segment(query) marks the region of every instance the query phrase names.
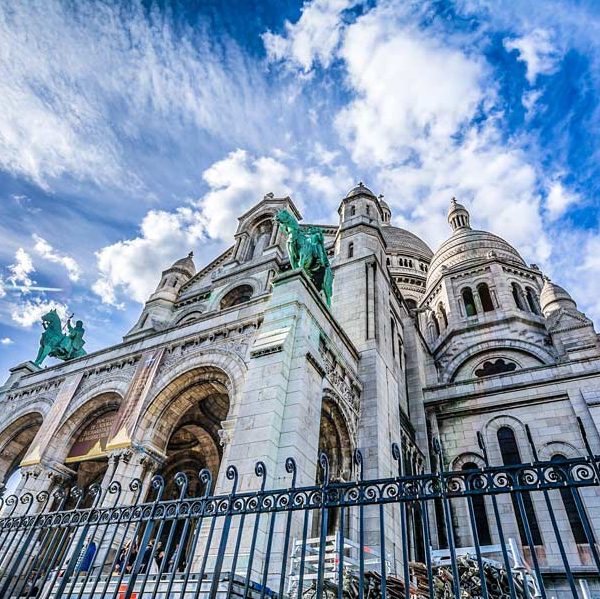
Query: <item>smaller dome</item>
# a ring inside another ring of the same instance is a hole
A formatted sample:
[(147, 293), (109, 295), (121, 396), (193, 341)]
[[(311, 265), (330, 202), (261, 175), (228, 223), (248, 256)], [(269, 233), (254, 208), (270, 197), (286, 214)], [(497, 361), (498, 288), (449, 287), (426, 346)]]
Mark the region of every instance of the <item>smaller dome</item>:
[(178, 260), (171, 266), (169, 270), (175, 269), (184, 271), (190, 275), (190, 278), (196, 274), (196, 269), (195, 264), (193, 260), (193, 252), (190, 252), (187, 256), (183, 258)]
[(576, 303), (565, 289), (546, 278), (540, 294), (540, 305), (544, 316), (548, 316), (550, 313), (562, 308), (578, 309)]
[(361, 180), (358, 185), (353, 188), (347, 193), (346, 198), (350, 198), (355, 197), (360, 195), (364, 195), (369, 196), (375, 199), (377, 199), (374, 193), (370, 189), (365, 186)]

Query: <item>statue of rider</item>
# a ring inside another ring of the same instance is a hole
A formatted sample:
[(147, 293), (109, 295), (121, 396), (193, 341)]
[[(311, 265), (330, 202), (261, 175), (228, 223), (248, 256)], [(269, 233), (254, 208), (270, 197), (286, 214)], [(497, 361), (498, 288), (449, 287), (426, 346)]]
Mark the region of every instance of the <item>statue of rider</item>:
[(66, 337), (68, 358), (78, 357), (85, 354), (83, 348), (85, 341), (83, 338), (85, 331), (83, 327), (83, 323), (80, 319), (76, 321), (75, 328), (71, 324), (71, 319), (69, 318), (67, 322), (68, 335)]

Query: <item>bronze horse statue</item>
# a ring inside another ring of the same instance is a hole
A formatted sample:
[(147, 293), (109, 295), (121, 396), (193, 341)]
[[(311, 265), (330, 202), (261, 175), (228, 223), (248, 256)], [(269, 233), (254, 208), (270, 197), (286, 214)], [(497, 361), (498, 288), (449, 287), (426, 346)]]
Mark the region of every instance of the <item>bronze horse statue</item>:
[(46, 357), (50, 356), (63, 360), (68, 360), (86, 355), (83, 345), (85, 344), (83, 337), (84, 332), (82, 320), (77, 321), (75, 327), (71, 326), (70, 317), (67, 322), (68, 333), (64, 335), (61, 321), (55, 309), (51, 309), (50, 311), (42, 316), (42, 325), (44, 329), (40, 341), (40, 346), (37, 357), (34, 362), (35, 366), (40, 366)]
[(300, 268), (305, 272), (318, 290), (323, 293), (327, 306), (331, 305), (333, 274), (325, 248), (322, 230), (317, 227), (311, 227), (307, 230), (302, 228), (294, 216), (286, 210), (280, 210), (276, 217), (287, 237), (287, 247), (291, 266), (295, 269)]

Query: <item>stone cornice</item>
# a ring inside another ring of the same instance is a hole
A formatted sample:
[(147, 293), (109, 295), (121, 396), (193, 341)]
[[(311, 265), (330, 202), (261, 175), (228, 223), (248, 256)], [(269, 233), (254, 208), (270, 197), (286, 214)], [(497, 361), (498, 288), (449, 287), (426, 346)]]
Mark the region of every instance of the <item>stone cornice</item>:
[[(520, 370), (507, 374), (484, 378), (459, 381), (438, 385), (423, 388), (425, 404), (431, 406), (459, 400), (479, 398), (505, 394), (514, 390), (524, 390), (534, 387), (552, 386), (559, 382), (567, 382), (571, 380), (580, 380), (600, 378), (600, 358), (590, 358), (561, 364), (533, 367)], [(501, 379), (503, 384), (498, 384)]]
[[(84, 378), (110, 371), (114, 369), (121, 369), (126, 365), (139, 360), (142, 351), (139, 347), (140, 339), (120, 344), (88, 355), (80, 359), (53, 366), (41, 371), (24, 376), (20, 381), (24, 381), (30, 377), (50, 374), (55, 376), (34, 384), (22, 387), (18, 387), (5, 395), (7, 399), (33, 394), (37, 394), (59, 386), (64, 380), (66, 375), (84, 370)], [(144, 350), (166, 345), (168, 354), (179, 346), (193, 344), (205, 339), (213, 342), (217, 337), (222, 338), (229, 337), (230, 333), (251, 325), (258, 327), (262, 321), (262, 314), (258, 314), (251, 317), (231, 322), (226, 325), (218, 325), (207, 329), (182, 336), (167, 342), (164, 337), (168, 330), (155, 333), (142, 339), (144, 340), (153, 339), (157, 342), (145, 345)], [(129, 346), (137, 350), (127, 355), (101, 361), (91, 367), (86, 364), (89, 358), (126, 348)], [(79, 368), (68, 369), (69, 366), (77, 365), (77, 361), (83, 365)], [(175, 330), (184, 329), (191, 325), (179, 325)], [(192, 325), (197, 325), (199, 321), (195, 321)], [(61, 372), (64, 368), (68, 372)]]

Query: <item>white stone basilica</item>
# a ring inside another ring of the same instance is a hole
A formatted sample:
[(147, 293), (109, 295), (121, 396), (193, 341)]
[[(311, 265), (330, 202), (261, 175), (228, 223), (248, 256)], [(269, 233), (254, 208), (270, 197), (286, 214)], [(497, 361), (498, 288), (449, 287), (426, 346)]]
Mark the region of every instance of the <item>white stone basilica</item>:
[[(565, 289), (547, 279), (536, 265), (528, 265), (513, 246), (492, 233), (471, 228), (471, 214), (453, 199), (448, 212), (449, 238), (434, 252), (414, 234), (392, 225), (390, 207), (360, 182), (340, 203), (338, 224), (321, 227), (334, 274), (333, 298), (330, 310), (303, 272), (290, 269), (285, 240), (274, 216), (284, 208), (304, 222), (292, 200), (268, 194), (240, 218), (233, 246), (198, 271), (191, 253), (165, 270), (136, 322), (121, 343), (86, 356), (39, 369), (29, 362), (15, 367), (0, 393), (0, 480), (18, 485), (18, 492), (46, 490), (67, 479), (81, 485), (118, 479), (123, 482), (160, 473), (169, 481), (177, 471), (186, 471), (194, 482), (201, 467), (212, 471), (217, 493), (227, 493), (231, 485), (224, 475), (227, 464), (238, 466), (241, 490), (257, 488), (254, 463), (262, 459), (267, 467), (267, 488), (289, 485), (284, 462), (289, 455), (297, 459), (299, 485), (313, 485), (318, 476), (317, 456), (324, 451), (330, 460), (332, 480), (351, 480), (355, 475), (352, 457), (355, 447), (364, 452), (364, 478), (395, 476), (397, 468), (391, 452), (391, 442), (400, 443), (405, 473), (472, 468), (485, 462), (476, 434), (482, 433), (491, 465), (533, 461), (524, 426), (529, 426), (541, 460), (584, 455), (584, 446), (576, 418), (581, 418), (594, 452), (600, 453), (600, 342), (592, 324)], [(556, 556), (542, 496), (525, 501), (541, 565), (551, 567)], [(579, 521), (568, 512), (568, 502), (556, 507), (571, 561), (584, 568), (591, 563)], [(498, 500), (508, 535), (525, 545), (524, 532), (508, 495)], [(481, 544), (496, 544), (489, 497), (479, 507), (478, 531)], [(456, 508), (453, 515), (458, 546), (473, 544), (467, 515)], [(600, 522), (600, 500), (594, 499), (589, 509), (591, 522)], [(410, 549), (411, 558), (419, 559), (422, 548), (417, 534)], [(442, 441), (443, 465), (432, 450), (434, 437)], [(434, 536), (444, 534), (439, 522)]]

